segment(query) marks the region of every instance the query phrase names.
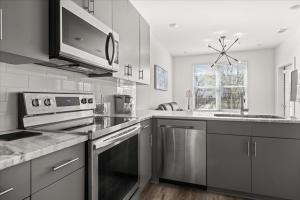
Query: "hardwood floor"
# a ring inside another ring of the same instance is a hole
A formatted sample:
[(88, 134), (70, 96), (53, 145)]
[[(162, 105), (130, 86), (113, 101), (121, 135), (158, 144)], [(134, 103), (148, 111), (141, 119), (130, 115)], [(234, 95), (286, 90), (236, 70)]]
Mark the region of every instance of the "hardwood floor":
[(140, 200), (245, 200), (247, 199), (238, 198), (211, 193), (195, 188), (174, 185), (163, 183), (158, 184), (154, 184), (150, 183), (152, 184), (147, 185), (143, 192), (141, 193)]

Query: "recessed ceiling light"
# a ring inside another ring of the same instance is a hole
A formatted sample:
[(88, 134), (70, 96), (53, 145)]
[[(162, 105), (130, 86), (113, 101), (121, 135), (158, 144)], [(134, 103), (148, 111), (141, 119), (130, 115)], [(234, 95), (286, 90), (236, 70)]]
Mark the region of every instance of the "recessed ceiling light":
[(247, 34), (240, 32), (238, 32), (234, 34), (234, 37), (240, 38), (246, 35)]
[(289, 29), (286, 28), (282, 28), (278, 30), (277, 33), (280, 34), (281, 34), (287, 31)]
[(225, 30), (220, 30), (218, 31), (213, 32), (214, 35), (221, 36), (225, 35), (229, 32)]
[(171, 28), (178, 28), (179, 27), (177, 23), (170, 23), (169, 26)]
[(300, 8), (300, 4), (297, 4), (292, 6), (291, 5), (290, 10), (295, 10)]

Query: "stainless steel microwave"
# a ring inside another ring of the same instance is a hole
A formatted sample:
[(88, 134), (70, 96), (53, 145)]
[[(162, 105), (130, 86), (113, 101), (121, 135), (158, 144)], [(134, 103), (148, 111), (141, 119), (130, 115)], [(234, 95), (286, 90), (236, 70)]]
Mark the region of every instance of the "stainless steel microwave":
[(71, 0), (49, 0), (49, 56), (51, 65), (58, 68), (83, 73), (92, 76), (100, 76), (104, 74), (118, 71), (119, 65), (119, 35), (110, 28), (96, 18)]

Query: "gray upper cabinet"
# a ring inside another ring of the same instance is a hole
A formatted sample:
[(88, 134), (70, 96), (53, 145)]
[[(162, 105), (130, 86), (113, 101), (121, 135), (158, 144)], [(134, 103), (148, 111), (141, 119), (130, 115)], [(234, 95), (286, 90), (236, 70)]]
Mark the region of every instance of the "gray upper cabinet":
[(150, 27), (149, 25), (141, 15), (140, 18), (140, 62), (139, 81), (137, 82), (144, 84), (150, 84)]
[(48, 50), (48, 9), (48, 1), (34, 0), (28, 0), (24, 1), (16, 0), (0, 0), (0, 13), (2, 20), (0, 32), (0, 62), (12, 63), (13, 64), (36, 63), (45, 62), (49, 61)]
[(22, 164), (5, 169), (1, 171), (0, 172), (0, 200), (21, 200), (25, 198), (30, 196), (30, 164), (31, 163), (27, 162)]
[(221, 135), (217, 134), (208, 134), (207, 137), (207, 186), (213, 187), (244, 192), (251, 192), (251, 168), (250, 145), (250, 137), (246, 136)]
[(300, 192), (299, 188), (300, 184), (300, 158), (299, 154), (300, 150), (300, 140), (287, 139), (267, 138), (253, 137), (252, 139), (256, 146), (256, 152), (252, 159), (252, 171), (253, 193), (263, 195), (296, 200), (300, 199)]
[(133, 81), (138, 81), (139, 69), (139, 14), (132, 4), (127, 0), (117, 0), (113, 2), (113, 30), (119, 34), (120, 45), (119, 48), (119, 63), (120, 67), (118, 72), (114, 73), (114, 77), (120, 78)]
[(100, 20), (102, 22), (111, 28), (113, 27), (113, 0), (94, 0), (94, 16)]
[(152, 120), (142, 121), (141, 126), (142, 126), (140, 136), (139, 150), (140, 152), (139, 159), (140, 188), (143, 189), (150, 180), (152, 175), (152, 130), (151, 121)]
[(46, 188), (32, 195), (31, 200), (84, 200), (85, 198), (85, 175), (84, 168), (81, 168), (70, 175), (58, 181)]

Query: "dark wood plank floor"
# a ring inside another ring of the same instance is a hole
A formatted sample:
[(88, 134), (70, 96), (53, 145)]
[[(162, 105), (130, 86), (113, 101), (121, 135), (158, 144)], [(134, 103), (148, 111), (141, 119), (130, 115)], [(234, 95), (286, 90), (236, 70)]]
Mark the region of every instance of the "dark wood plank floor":
[(158, 184), (154, 184), (150, 183), (152, 184), (147, 185), (143, 192), (142, 191), (140, 200), (245, 200), (247, 199), (238, 198), (211, 193), (195, 188), (174, 185), (163, 183)]

